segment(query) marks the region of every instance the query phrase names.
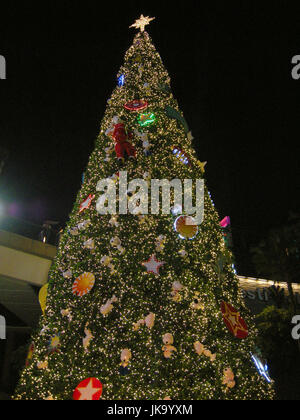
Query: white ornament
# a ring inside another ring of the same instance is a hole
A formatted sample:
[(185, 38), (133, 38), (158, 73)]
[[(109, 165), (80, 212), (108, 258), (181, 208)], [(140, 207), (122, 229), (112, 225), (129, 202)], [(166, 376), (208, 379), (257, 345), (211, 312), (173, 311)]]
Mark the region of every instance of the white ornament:
[(95, 243), (93, 239), (89, 239), (88, 241), (84, 242), (84, 244), (83, 245), (85, 249), (94, 250), (95, 246)]
[(155, 319), (156, 315), (154, 313), (150, 313), (145, 319), (145, 323), (148, 328), (151, 329), (154, 327)]
[(45, 334), (48, 329), (48, 327), (46, 326), (44, 326), (41, 331), (40, 334), (41, 336), (45, 335)]
[(73, 318), (72, 317), (70, 309), (66, 309), (68, 310), (61, 310), (61, 314), (63, 317), (67, 317), (69, 322), (71, 322)]
[(121, 255), (123, 255), (125, 253), (125, 249), (123, 248), (121, 244), (121, 240), (117, 237), (111, 239), (110, 243), (112, 247), (118, 249)]
[(163, 251), (165, 246), (164, 244), (166, 240), (166, 237), (164, 235), (160, 235), (156, 240), (156, 250), (157, 252), (161, 252)]
[(63, 273), (63, 277), (67, 279), (71, 279), (73, 275), (71, 270), (69, 270)]
[(90, 226), (91, 222), (91, 220), (86, 220), (86, 221), (79, 223), (78, 226), (79, 230), (83, 230)]
[(183, 249), (178, 252), (178, 253), (182, 258), (186, 258), (188, 255), (188, 253)]
[(100, 261), (102, 265), (103, 265), (111, 269), (111, 274), (115, 274), (116, 272), (114, 265), (111, 264), (112, 258), (109, 256), (106, 256), (102, 257), (101, 261)]
[(176, 281), (172, 284), (171, 300), (173, 300), (175, 302), (179, 302), (181, 301), (181, 297), (180, 293), (183, 289), (184, 287), (180, 282)]
[(88, 352), (88, 348), (90, 344), (91, 341), (94, 337), (89, 329), (87, 328), (88, 324), (87, 323), (85, 330), (84, 329), (85, 337), (83, 339), (83, 346), (86, 352)]
[(172, 211), (173, 216), (177, 216), (182, 214), (183, 210), (182, 206), (177, 204), (176, 206), (175, 204), (175, 206), (171, 208), (171, 213)]
[(108, 256), (103, 256), (100, 262), (105, 266), (109, 266), (110, 262), (111, 262), (112, 258)]
[(152, 255), (148, 261), (142, 263), (142, 265), (146, 267), (148, 273), (152, 273), (156, 275), (159, 275), (159, 268), (163, 266), (165, 263), (166, 262), (161, 262), (157, 260), (155, 255)]
[(69, 231), (69, 232), (72, 236), (76, 236), (79, 235), (80, 232), (79, 231), (77, 227), (73, 227), (75, 228), (71, 228)]
[(117, 302), (119, 300), (115, 297), (117, 296), (114, 296), (106, 302), (107, 303), (102, 306), (101, 305), (100, 311), (101, 313), (104, 317), (108, 315), (113, 309), (113, 304)]
[(117, 216), (112, 216), (112, 218), (111, 218), (109, 223), (110, 223), (112, 227), (118, 227), (119, 225)]
[(151, 313), (144, 319), (139, 320), (135, 325), (134, 323), (134, 328), (133, 326), (134, 331), (138, 331), (139, 329), (142, 325), (146, 325), (149, 329), (152, 329), (154, 326), (156, 315), (153, 313)]
[(149, 142), (148, 136), (147, 133), (139, 132), (138, 130), (134, 130), (135, 135), (140, 138), (140, 139), (143, 143), (144, 152), (146, 156), (150, 154), (150, 149), (152, 146)]

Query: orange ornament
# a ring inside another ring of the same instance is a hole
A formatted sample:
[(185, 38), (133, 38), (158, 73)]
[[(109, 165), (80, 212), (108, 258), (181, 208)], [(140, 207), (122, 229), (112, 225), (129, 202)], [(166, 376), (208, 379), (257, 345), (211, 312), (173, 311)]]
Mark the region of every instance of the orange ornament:
[(178, 232), (181, 239), (192, 239), (197, 235), (199, 230), (194, 218), (189, 216), (180, 216), (180, 217), (176, 219), (174, 227), (175, 227), (176, 232)]
[(95, 276), (91, 273), (84, 273), (76, 279), (73, 285), (72, 290), (73, 294), (81, 297), (87, 294), (91, 291), (94, 286), (95, 282)]

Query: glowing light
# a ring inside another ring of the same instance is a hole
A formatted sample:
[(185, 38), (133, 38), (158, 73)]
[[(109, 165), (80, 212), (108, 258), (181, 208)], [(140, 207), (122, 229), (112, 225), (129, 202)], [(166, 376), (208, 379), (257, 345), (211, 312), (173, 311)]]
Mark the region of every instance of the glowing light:
[(152, 125), (156, 120), (155, 114), (151, 113), (147, 113), (149, 114), (142, 114), (138, 117), (138, 121), (139, 123), (142, 127)]
[(140, 29), (141, 32), (144, 32), (146, 26), (150, 24), (151, 21), (155, 20), (155, 18), (145, 17), (142, 14), (139, 19), (132, 25), (131, 24), (130, 28), (135, 28)]
[(263, 364), (263, 363), (257, 355), (255, 355), (251, 354), (252, 360), (253, 360), (258, 371), (260, 375), (264, 377), (269, 384), (270, 382), (271, 384), (272, 380), (269, 375), (269, 369), (267, 364)]
[(184, 151), (178, 147), (173, 147), (172, 150), (173, 154), (184, 164), (190, 166), (190, 161), (188, 157)]

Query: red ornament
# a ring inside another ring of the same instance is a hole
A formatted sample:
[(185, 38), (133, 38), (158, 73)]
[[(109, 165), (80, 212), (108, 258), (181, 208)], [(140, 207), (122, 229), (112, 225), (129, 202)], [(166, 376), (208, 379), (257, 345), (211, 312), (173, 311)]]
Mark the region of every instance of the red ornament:
[(95, 401), (100, 400), (103, 391), (103, 387), (101, 383), (98, 379), (94, 378), (88, 378), (80, 383), (75, 390), (73, 394), (73, 400), (90, 401)]
[(133, 136), (131, 132), (127, 132), (124, 123), (120, 122), (117, 124), (115, 124), (112, 132), (111, 135), (115, 142), (115, 151), (118, 159), (124, 159), (125, 155), (125, 151), (129, 158), (135, 158), (136, 156), (136, 151), (135, 149), (129, 141), (130, 140), (131, 140)]
[(229, 304), (222, 302), (221, 305), (221, 309), (223, 316), (224, 321), (228, 329), (235, 337), (239, 339), (243, 339), (247, 338), (249, 333), (247, 325), (243, 319), (240, 315), (240, 314), (234, 307)]
[(95, 195), (90, 194), (86, 200), (80, 204), (80, 209), (79, 213), (80, 213), (87, 209), (91, 206), (93, 200), (95, 199)]
[(33, 356), (35, 349), (35, 344), (33, 343), (32, 342), (28, 350), (28, 353), (25, 365), (27, 367), (29, 366), (33, 357)]
[(148, 102), (143, 100), (136, 100), (129, 102), (126, 104), (124, 106), (125, 109), (132, 112), (136, 111), (140, 111), (146, 109), (148, 106)]

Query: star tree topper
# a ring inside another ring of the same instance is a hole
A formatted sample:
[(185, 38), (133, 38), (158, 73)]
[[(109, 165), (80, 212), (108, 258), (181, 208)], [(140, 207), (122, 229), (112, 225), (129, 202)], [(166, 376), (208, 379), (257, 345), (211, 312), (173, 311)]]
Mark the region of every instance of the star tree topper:
[(151, 21), (155, 20), (155, 18), (145, 17), (142, 14), (139, 19), (131, 26), (129, 27), (131, 28), (135, 28), (140, 29), (140, 32), (144, 32), (145, 28), (145, 26), (149, 25)]
[(152, 273), (156, 275), (159, 275), (159, 268), (163, 266), (166, 263), (158, 261), (155, 255), (152, 255), (148, 261), (141, 263), (142, 265), (146, 267), (148, 273)]

